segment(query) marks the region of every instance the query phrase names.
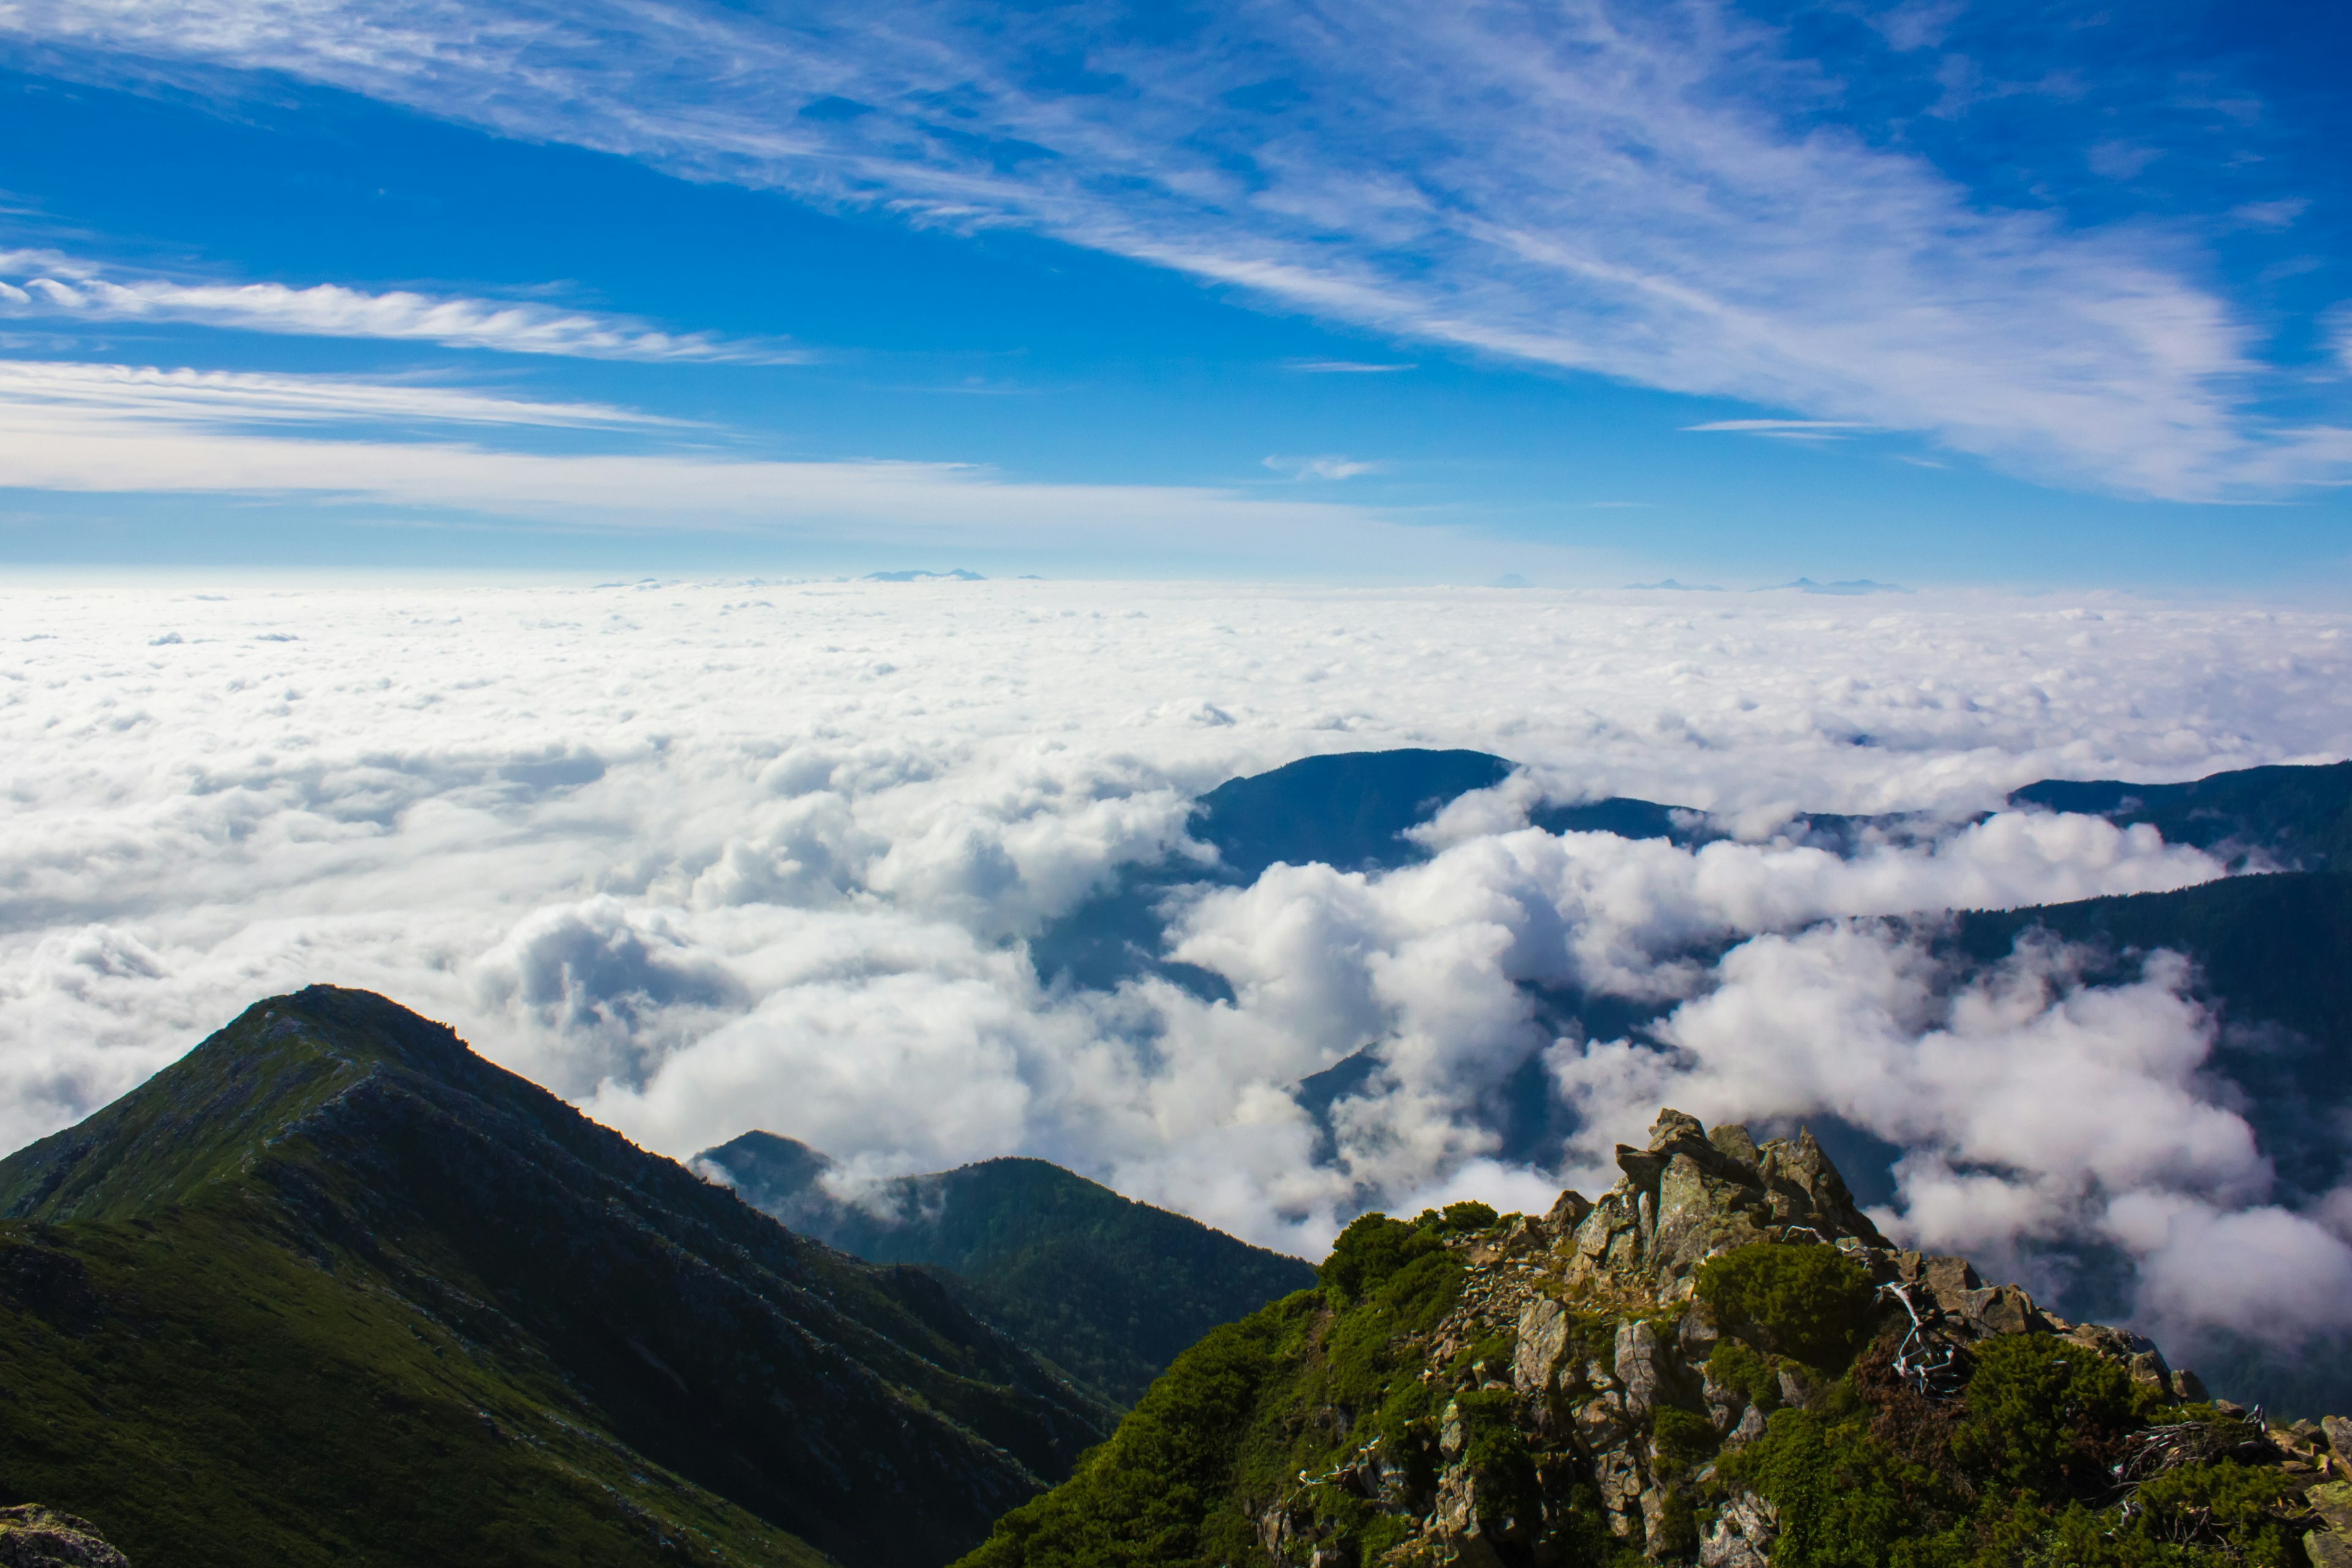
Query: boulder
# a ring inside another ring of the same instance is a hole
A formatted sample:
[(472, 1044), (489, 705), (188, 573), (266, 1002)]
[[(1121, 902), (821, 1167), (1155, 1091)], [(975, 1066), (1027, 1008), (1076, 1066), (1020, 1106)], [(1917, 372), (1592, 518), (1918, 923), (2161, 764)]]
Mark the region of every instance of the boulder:
[(1574, 1190), (1563, 1191), (1546, 1217), (1546, 1226), (1555, 1237), (1565, 1237), (1573, 1233), (1591, 1210), (1593, 1205)]

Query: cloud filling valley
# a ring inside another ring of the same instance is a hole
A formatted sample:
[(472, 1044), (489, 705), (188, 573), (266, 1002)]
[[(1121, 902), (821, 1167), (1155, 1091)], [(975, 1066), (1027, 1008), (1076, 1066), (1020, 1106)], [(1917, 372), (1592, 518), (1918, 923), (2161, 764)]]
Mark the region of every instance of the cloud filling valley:
[[(7, 828), (0, 853), (0, 1148), (46, 1136), (130, 1089), (259, 996), (319, 980), (383, 990), (652, 1148), (680, 1157), (760, 1126), (839, 1157), (845, 1184), (1013, 1152), (1036, 1154), (1261, 1242), (1314, 1255), (1354, 1209), (1475, 1195), (1514, 1208), (1608, 1184), (1611, 1145), (1638, 1137), (1659, 1105), (1775, 1127), (1830, 1115), (1902, 1147), (1890, 1233), (2031, 1274), (2051, 1244), (2099, 1245), (2133, 1260), (2142, 1321), (2179, 1333), (2260, 1313), (2286, 1338), (2348, 1326), (2352, 1192), (2292, 1206), (2246, 1119), (2204, 1069), (2216, 1033), (2184, 963), (2158, 954), (2126, 979), (2095, 979), (2063, 943), (2030, 941), (1985, 973), (1951, 977), (1926, 939), (1935, 913), (2182, 887), (2223, 874), (2206, 854), (2094, 817), (1993, 810), (2011, 789), (2046, 775), (2160, 780), (2352, 753), (2352, 617), (2224, 606), (1915, 596), (1899, 605), (1756, 595), (1696, 607), (1637, 595), (1109, 584), (730, 583), (578, 588), (8, 589), (0, 677)], [(1221, 782), (1317, 752), (1470, 747), (1523, 765), (1418, 830), (1428, 857), (1387, 873), (1277, 864), (1245, 886), (1194, 885), (1168, 906), (1169, 958), (1215, 973), (1231, 999), (1145, 973), (1107, 991), (1039, 982), (1027, 942), (1129, 867), (1204, 853), (1185, 833), (1192, 800)], [(1738, 835), (1698, 847), (1528, 826), (1530, 806), (1615, 794), (1708, 809)], [(1568, 1131), (1550, 1169), (1512, 1158), (1495, 1106), (1532, 1061)], [(1944, 825), (1841, 857), (1785, 831), (1794, 811), (1925, 812)], [(1663, 1015), (1645, 1037), (1555, 1033), (1530, 996), (1546, 987), (1638, 1000)], [(1297, 1086), (1370, 1047), (1377, 1066), (1318, 1117)]]

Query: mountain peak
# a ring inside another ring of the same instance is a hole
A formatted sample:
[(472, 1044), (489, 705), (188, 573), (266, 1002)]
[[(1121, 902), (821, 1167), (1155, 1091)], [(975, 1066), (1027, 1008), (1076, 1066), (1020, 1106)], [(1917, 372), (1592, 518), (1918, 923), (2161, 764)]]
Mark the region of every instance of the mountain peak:
[(447, 1026), (433, 1024), (374, 994), (321, 984), (261, 1001), (137, 1089), (79, 1124), (0, 1160), (0, 1216), (49, 1221), (131, 1218), (187, 1199), (208, 1183), (241, 1172), (305, 1117), (376, 1071), (386, 1067), (456, 1082), (481, 1064)]
[[(846, 1561), (926, 1568), (977, 1538), (991, 1518), (1067, 1468), (1112, 1413), (952, 1300), (928, 1275), (845, 1259), (472, 1052), (453, 1032), (369, 993), (317, 986), (258, 1003), (146, 1084), (69, 1131), (0, 1162), (0, 1215), (42, 1222), (0, 1237), (39, 1252), (36, 1273), (84, 1282), (74, 1331), (37, 1341), (48, 1361), (10, 1362), (12, 1387), (66, 1387), (127, 1355), (150, 1366), (131, 1402), (163, 1429), (261, 1433), (219, 1457), (233, 1470), (253, 1454), (278, 1456), (219, 1479), (216, 1493), (263, 1500), (258, 1518), (304, 1517), (331, 1535), (345, 1513), (301, 1492), (320, 1467), (286, 1458), (284, 1430), (307, 1430), (341, 1475), (368, 1471), (375, 1449), (404, 1464), (488, 1443), (461, 1468), (499, 1475), (518, 1503), (574, 1522), (618, 1488), (667, 1541), (725, 1514), (736, 1530), (784, 1539), (768, 1561), (806, 1562), (805, 1543)], [(0, 1429), (0, 1466), (144, 1558), (193, 1491), (118, 1455), (46, 1469)], [(346, 1408), (346, 1384), (406, 1361), (417, 1366), (399, 1405), (442, 1412), (429, 1444), (412, 1443), (368, 1401)], [(173, 1344), (226, 1345), (267, 1361), (247, 1378), (215, 1378), (215, 1352), (153, 1352), (134, 1330), (162, 1308), (179, 1316)], [(405, 1492), (368, 1517), (395, 1535), (423, 1528)], [(299, 1310), (268, 1310), (266, 1331), (244, 1327), (259, 1279)], [(119, 1474), (139, 1479), (119, 1494), (75, 1478)], [(554, 1481), (533, 1455), (575, 1452)], [(179, 1561), (231, 1561), (187, 1545)]]

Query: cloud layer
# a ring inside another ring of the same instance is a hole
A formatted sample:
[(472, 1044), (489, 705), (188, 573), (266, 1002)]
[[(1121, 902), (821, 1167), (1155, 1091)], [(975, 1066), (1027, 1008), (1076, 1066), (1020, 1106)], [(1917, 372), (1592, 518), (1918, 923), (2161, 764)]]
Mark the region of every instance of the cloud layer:
[[(2336, 427), (2266, 424), (2253, 410), (2265, 377), (2257, 330), (2205, 280), (2210, 263), (2177, 225), (2073, 226), (2053, 210), (2004, 208), (1916, 154), (1867, 141), (1822, 116), (1842, 86), (1780, 34), (1703, 0), (1664, 7), (1358, 5), (1345, 13), (1247, 6), (1181, 16), (1109, 0), (1015, 13), (943, 3), (799, 19), (714, 5), (428, 0), (387, 8), (353, 0), (202, 1), (159, 10), (87, 0), (9, 0), (0, 27), (27, 45), (105, 54), (118, 71), (149, 61), (283, 72), (502, 132), (616, 152), (691, 178), (724, 180), (950, 226), (1015, 224), (1328, 318), (1486, 353), (1790, 409), (1812, 420), (1913, 430), (2027, 474), (2149, 496), (2204, 500), (2343, 478), (2352, 437)], [(348, 306), (312, 291), (265, 311), (341, 319)]]
[[(257, 995), (319, 979), (373, 987), (457, 1025), (480, 1048), (655, 1147), (682, 1156), (756, 1125), (805, 1139), (871, 1174), (1032, 1152), (1268, 1243), (1313, 1251), (1368, 1192), (1401, 1204), (1471, 1192), (1519, 1206), (1608, 1178), (1602, 1156), (1666, 1101), (1712, 1119), (1837, 1114), (1908, 1148), (1893, 1228), (1994, 1258), (2091, 1239), (2138, 1260), (2148, 1322), (2207, 1322), (2257, 1280), (2288, 1330), (2341, 1325), (2336, 1208), (2289, 1208), (2247, 1126), (2200, 1072), (2213, 1035), (2176, 963), (2095, 985), (2064, 950), (2032, 948), (1958, 986), (1908, 927), (1881, 917), (2183, 885), (2218, 871), (2202, 855), (2086, 818), (2004, 813), (1843, 859), (1775, 836), (1793, 808), (1974, 813), (2042, 775), (2162, 777), (2352, 752), (2352, 621), (2221, 608), (1906, 598), (1898, 605), (1747, 600), (1669, 610), (1628, 596), (1475, 591), (1259, 593), (1171, 586), (943, 584), (648, 584), (600, 590), (6, 591), (0, 658), (0, 1147), (59, 1128), (140, 1080)], [(1042, 989), (1024, 942), (1129, 864), (1180, 849), (1189, 800), (1213, 784), (1312, 752), (1468, 745), (1523, 761), (1528, 773), (1444, 814), (1425, 863), (1379, 877), (1289, 866), (1172, 909), (1173, 955), (1223, 974), (1235, 1000), (1214, 1004), (1154, 979), (1100, 994)], [(1623, 793), (1717, 809), (1742, 835), (1696, 850), (1526, 827), (1528, 805)], [(1513, 1166), (1496, 1134), (1497, 1100), (1529, 1059), (1579, 1127), (1559, 1171)], [(1554, 1037), (1530, 1003), (1530, 985), (1612, 992), (1666, 1009), (1656, 1042)], [(1293, 1087), (1367, 1046), (1385, 1065), (1318, 1127)]]

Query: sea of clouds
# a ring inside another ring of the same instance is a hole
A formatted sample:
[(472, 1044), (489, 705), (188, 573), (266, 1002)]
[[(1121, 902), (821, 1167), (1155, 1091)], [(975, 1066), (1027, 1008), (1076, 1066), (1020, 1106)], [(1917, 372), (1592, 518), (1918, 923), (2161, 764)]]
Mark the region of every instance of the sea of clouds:
[[(477, 1047), (653, 1148), (681, 1157), (756, 1126), (803, 1139), (843, 1159), (845, 1182), (1032, 1152), (1263, 1242), (1313, 1255), (1357, 1206), (1475, 1195), (1522, 1209), (1608, 1184), (1610, 1145), (1639, 1137), (1659, 1106), (1775, 1125), (1832, 1113), (1906, 1148), (1889, 1231), (2031, 1274), (2038, 1248), (2091, 1242), (2135, 1260), (2142, 1321), (2176, 1331), (2258, 1317), (2285, 1339), (2352, 1322), (2352, 1192), (2286, 1202), (2248, 1124), (2204, 1068), (2216, 1035), (2185, 964), (2159, 957), (2127, 981), (2094, 984), (2064, 946), (2029, 942), (1990, 973), (1954, 977), (1905, 915), (2179, 887), (2222, 874), (2204, 854), (2087, 817), (1985, 811), (2042, 776), (2183, 779), (2230, 767), (2352, 755), (2352, 616), (2122, 601), (1277, 589), (1023, 583), (644, 584), (588, 588), (8, 588), (0, 614), (0, 1149), (58, 1131), (135, 1085), (258, 997), (318, 980), (368, 987), (455, 1025)], [(1430, 858), (1385, 875), (1277, 865), (1246, 888), (1198, 888), (1170, 909), (1171, 955), (1223, 974), (1231, 1003), (1146, 977), (1104, 993), (1040, 985), (1025, 942), (1133, 864), (1186, 853), (1189, 802), (1217, 783), (1313, 753), (1410, 745), (1475, 747), (1526, 765), (1421, 830)], [(1528, 827), (1534, 802), (1626, 794), (1725, 813), (1740, 837), (1697, 848)], [(1577, 1129), (1558, 1171), (1499, 1160), (1496, 1096), (1533, 1051)], [(1531, 987), (1572, 986), (1669, 1008), (1649, 1039), (1551, 1038)], [(1843, 858), (1776, 832), (1796, 810), (1939, 813), (1950, 826)], [(1369, 1046), (1385, 1064), (1318, 1127), (1293, 1087)]]

